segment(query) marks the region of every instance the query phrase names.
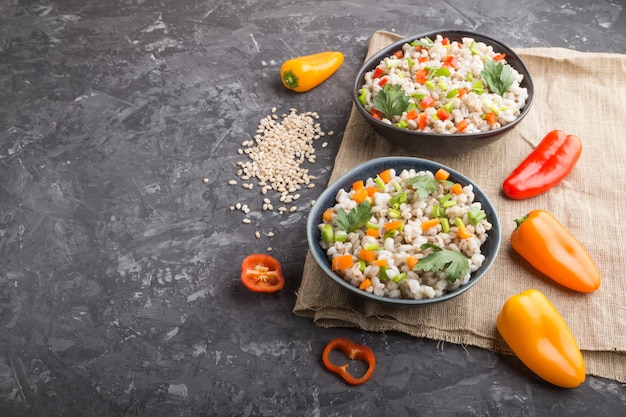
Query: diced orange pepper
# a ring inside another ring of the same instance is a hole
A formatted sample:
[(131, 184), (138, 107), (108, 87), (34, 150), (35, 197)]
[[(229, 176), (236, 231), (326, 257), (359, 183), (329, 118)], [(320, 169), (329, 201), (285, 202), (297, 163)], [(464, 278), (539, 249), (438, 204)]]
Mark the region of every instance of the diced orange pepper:
[(359, 204), (367, 199), (368, 195), (367, 191), (364, 187), (353, 193), (352, 198), (355, 202), (359, 203)]
[(417, 71), (415, 75), (415, 81), (420, 84), (422, 84), (426, 83), (427, 80), (428, 82), (428, 70), (424, 69), (421, 69)]
[(409, 256), (406, 258), (407, 266), (409, 269), (409, 270), (413, 270), (414, 266), (418, 263), (418, 257), (414, 255), (410, 256)]
[(373, 197), (376, 192), (379, 192), (379, 189), (377, 187), (373, 186), (369, 187), (366, 187), (367, 192), (369, 197)]
[(368, 278), (367, 278), (361, 282), (359, 286), (359, 289), (364, 290), (368, 287), (372, 285), (371, 280)]
[(375, 251), (371, 250), (362, 249), (359, 253), (359, 257), (363, 260), (367, 262), (372, 262), (376, 259), (376, 255)]
[(379, 236), (379, 230), (377, 229), (371, 228), (367, 228), (366, 232), (366, 236), (371, 237), (378, 238)]
[(334, 210), (331, 208), (327, 208), (324, 212), (322, 216), (323, 220), (326, 222), (330, 222), (332, 219), (334, 214)]
[(352, 255), (348, 254), (344, 255), (340, 255), (333, 258), (332, 261), (331, 269), (334, 271), (342, 270), (350, 268), (353, 266), (353, 260)]
[(414, 120), (418, 118), (419, 116), (419, 112), (415, 109), (413, 109), (407, 113), (405, 117), (408, 120)]
[(457, 183), (455, 183), (450, 189), (451, 192), (457, 195), (461, 194), (463, 191), (461, 184)]
[(472, 234), (465, 225), (457, 225), (458, 231), (458, 236), (462, 239), (467, 239), (472, 237)]
[(459, 122), (458, 122), (456, 127), (458, 132), (462, 132), (467, 128), (468, 124), (468, 123), (466, 119), (464, 119)]
[(427, 114), (425, 113), (421, 113), (419, 119), (419, 128), (420, 130), (424, 130), (426, 128), (427, 124)]
[(380, 267), (387, 266), (387, 260), (385, 259), (378, 259), (374, 261), (374, 265), (375, 265)]
[(440, 218), (434, 218), (426, 221), (421, 224), (421, 227), (424, 231), (434, 227), (440, 224)]
[(363, 180), (359, 180), (355, 182), (354, 182), (352, 186), (352, 189), (356, 191), (357, 191), (364, 188), (364, 184)]
[(391, 171), (390, 169), (386, 169), (379, 174), (380, 177), (386, 185), (391, 179)]
[(442, 168), (441, 168), (437, 170), (435, 174), (435, 178), (438, 180), (442, 180), (442, 181), (446, 180), (450, 177), (450, 173), (446, 170)]
[(404, 223), (402, 220), (394, 220), (387, 223), (386, 223), (384, 227), (386, 231), (396, 230), (397, 229), (402, 227)]

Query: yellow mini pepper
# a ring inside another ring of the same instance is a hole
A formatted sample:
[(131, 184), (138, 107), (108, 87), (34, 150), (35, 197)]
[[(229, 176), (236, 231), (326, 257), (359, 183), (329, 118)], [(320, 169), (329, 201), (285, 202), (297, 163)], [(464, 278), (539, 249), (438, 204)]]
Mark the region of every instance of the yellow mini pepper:
[(586, 370), (583, 358), (573, 335), (558, 311), (550, 301), (540, 292), (533, 289), (529, 289), (508, 299), (503, 306), (496, 320), (497, 329), (505, 341), (518, 358), (531, 370), (543, 379), (555, 385), (566, 388), (573, 388), (579, 386), (585, 379)]
[(305, 92), (319, 85), (331, 76), (342, 64), (344, 60), (343, 53), (336, 51), (327, 51), (311, 55), (297, 57), (284, 62), (280, 70), (280, 74), (283, 85), (289, 89), (298, 92)]

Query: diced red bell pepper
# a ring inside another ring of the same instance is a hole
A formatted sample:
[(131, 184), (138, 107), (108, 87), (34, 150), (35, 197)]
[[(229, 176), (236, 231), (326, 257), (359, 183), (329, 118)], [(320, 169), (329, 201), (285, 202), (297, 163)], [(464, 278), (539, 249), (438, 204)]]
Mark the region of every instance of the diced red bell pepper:
[(430, 96), (428, 96), (423, 99), (420, 104), (420, 108), (425, 109), (433, 106), (434, 104), (434, 99)]
[(439, 109), (438, 109), (436, 113), (438, 118), (443, 121), (449, 118), (450, 116), (450, 115), (445, 109), (441, 108)]

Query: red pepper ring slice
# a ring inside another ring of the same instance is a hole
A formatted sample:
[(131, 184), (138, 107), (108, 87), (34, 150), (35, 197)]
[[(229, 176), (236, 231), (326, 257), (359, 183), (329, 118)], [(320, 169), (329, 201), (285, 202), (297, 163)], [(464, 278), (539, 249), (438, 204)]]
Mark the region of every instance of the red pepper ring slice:
[[(367, 346), (357, 344), (348, 339), (339, 337), (332, 340), (326, 345), (322, 356), (323, 362), (327, 369), (341, 376), (348, 384), (355, 385), (359, 385), (364, 383), (370, 379), (375, 369), (376, 363), (374, 352)], [(347, 363), (343, 365), (339, 366), (331, 362), (330, 357), (330, 353), (334, 350), (338, 350), (344, 353), (350, 360), (360, 360), (368, 364), (368, 368), (362, 376), (357, 378), (350, 374), (347, 369), (349, 365)]]

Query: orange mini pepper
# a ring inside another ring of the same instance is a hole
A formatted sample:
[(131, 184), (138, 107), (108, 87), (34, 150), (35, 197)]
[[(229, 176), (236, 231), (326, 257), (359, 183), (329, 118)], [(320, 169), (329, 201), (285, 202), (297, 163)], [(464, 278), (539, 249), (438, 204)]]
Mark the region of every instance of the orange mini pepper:
[(280, 74), (283, 85), (287, 88), (296, 92), (306, 92), (319, 85), (331, 76), (342, 64), (344, 60), (344, 56), (341, 52), (335, 51), (328, 51), (310, 55), (302, 56), (288, 60), (281, 65)]
[(580, 242), (551, 214), (544, 210), (533, 210), (528, 214), (516, 220), (517, 228), (512, 232), (510, 241), (513, 249), (538, 270), (556, 282), (575, 291), (584, 292), (591, 292), (596, 290), (600, 287), (601, 279), (598, 268), (589, 254)]
[(532, 371), (543, 379), (555, 385), (565, 388), (574, 388), (584, 382), (586, 373), (584, 361), (575, 339), (568, 326), (552, 303), (540, 292), (534, 289), (530, 289), (511, 297), (506, 301), (497, 317), (496, 326), (501, 336), (518, 358)]
[[(323, 352), (322, 358), (323, 362), (327, 369), (339, 375), (348, 383), (352, 385), (359, 385), (364, 383), (370, 379), (374, 371), (376, 364), (375, 356), (372, 350), (367, 346), (357, 344), (349, 339), (339, 337), (330, 341), (326, 346)], [(330, 355), (333, 350), (338, 350), (344, 353), (350, 360), (360, 360), (368, 364), (368, 368), (362, 376), (356, 377), (350, 374), (347, 369), (349, 365), (345, 364), (340, 366), (333, 363), (330, 358)]]

